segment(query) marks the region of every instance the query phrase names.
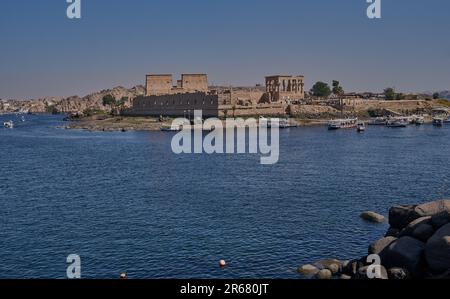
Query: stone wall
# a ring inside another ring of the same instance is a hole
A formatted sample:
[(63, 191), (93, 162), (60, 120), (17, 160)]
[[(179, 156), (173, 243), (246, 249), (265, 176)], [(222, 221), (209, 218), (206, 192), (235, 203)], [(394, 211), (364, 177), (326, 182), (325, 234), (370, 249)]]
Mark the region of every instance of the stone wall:
[(159, 95), (170, 94), (173, 87), (172, 75), (147, 75), (146, 78), (146, 96)]
[(134, 100), (132, 108), (124, 110), (122, 114), (126, 116), (158, 116), (193, 117), (194, 110), (203, 110), (203, 116), (210, 117), (217, 117), (219, 109), (219, 96), (199, 92), (197, 93), (190, 93), (169, 95), (138, 97)]
[(181, 88), (185, 91), (184, 92), (190, 93), (195, 92), (208, 92), (208, 82), (207, 75), (205, 74), (182, 74), (181, 84)]
[(224, 118), (231, 117), (244, 117), (263, 116), (286, 117), (286, 111), (287, 107), (283, 104), (275, 104), (261, 104), (254, 106), (225, 105), (219, 105), (219, 117)]

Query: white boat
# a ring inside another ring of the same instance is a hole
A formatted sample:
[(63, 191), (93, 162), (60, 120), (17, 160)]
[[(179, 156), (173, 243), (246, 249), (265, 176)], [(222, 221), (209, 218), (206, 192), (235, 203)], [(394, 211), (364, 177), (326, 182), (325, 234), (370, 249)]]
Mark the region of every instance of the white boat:
[(402, 128), (407, 127), (408, 123), (408, 122), (403, 119), (391, 119), (393, 120), (388, 120), (388, 122), (386, 124), (387, 127), (394, 128)]
[(353, 118), (351, 119), (341, 119), (333, 120), (329, 121), (327, 125), (329, 131), (330, 130), (347, 129), (352, 128), (356, 128), (357, 126), (358, 120), (357, 118)]
[(14, 128), (14, 124), (13, 121), (8, 121), (10, 122), (4, 122), (4, 124), (3, 124), (5, 128), (9, 128), (10, 129)]
[(442, 127), (444, 123), (444, 118), (437, 117), (433, 119), (433, 125), (438, 127)]
[(288, 118), (284, 119), (279, 119), (278, 123), (273, 122), (272, 119), (267, 120), (267, 127), (269, 128), (273, 127), (277, 127), (280, 129), (287, 129), (293, 127), (295, 127), (295, 125), (291, 124)]
[(448, 118), (444, 120), (444, 123), (450, 123), (450, 115)]
[(177, 127), (167, 126), (163, 126), (161, 129), (161, 131), (166, 132), (177, 132), (182, 131), (182, 126)]
[(357, 124), (357, 131), (360, 132), (364, 132), (366, 129), (365, 123), (363, 122), (361, 122)]
[(421, 125), (423, 125), (425, 122), (425, 118), (423, 117), (416, 117), (414, 120), (414, 124), (418, 126)]
[(378, 118), (375, 118), (371, 120), (370, 120), (368, 124), (371, 125), (384, 125), (382, 126), (386, 125), (387, 120), (385, 118), (381, 117), (376, 117)]

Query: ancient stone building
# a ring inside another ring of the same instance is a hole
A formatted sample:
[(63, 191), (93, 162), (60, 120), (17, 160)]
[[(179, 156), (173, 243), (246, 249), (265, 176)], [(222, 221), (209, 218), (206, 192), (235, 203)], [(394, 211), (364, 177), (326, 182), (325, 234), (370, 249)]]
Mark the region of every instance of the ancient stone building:
[(206, 74), (182, 74), (181, 80), (177, 80), (176, 85), (173, 85), (173, 79), (171, 74), (152, 74), (146, 76), (146, 96), (155, 96), (173, 94), (185, 93), (208, 92), (208, 82)]
[(219, 116), (219, 95), (215, 94), (209, 94), (202, 92), (197, 92), (195, 93), (184, 93), (160, 95), (161, 96), (154, 95), (143, 97), (138, 97), (134, 100), (132, 109), (124, 111), (124, 115), (143, 116), (176, 116), (188, 118), (193, 118), (194, 110), (203, 110), (203, 116), (210, 117), (215, 117)]
[(304, 99), (304, 76), (282, 76), (278, 75), (276, 76), (272, 76), (266, 77), (266, 91), (269, 95), (270, 101), (273, 102), (287, 101), (298, 100)]
[(174, 86), (172, 75), (147, 75), (145, 96), (138, 97), (134, 99), (132, 107), (123, 111), (123, 115), (148, 116), (175, 116), (192, 117), (195, 110), (202, 110), (205, 117), (222, 117), (270, 115), (284, 116), (286, 112), (288, 105), (295, 100), (300, 100), (304, 98), (304, 76), (272, 76), (266, 78), (266, 90), (258, 88), (233, 88), (218, 90), (209, 90), (208, 86), (207, 75), (203, 74), (183, 74)]

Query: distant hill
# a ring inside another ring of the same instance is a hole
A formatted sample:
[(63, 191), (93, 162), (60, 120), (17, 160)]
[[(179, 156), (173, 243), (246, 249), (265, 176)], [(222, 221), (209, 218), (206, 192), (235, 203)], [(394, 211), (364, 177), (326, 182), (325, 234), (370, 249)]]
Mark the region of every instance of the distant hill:
[(445, 98), (450, 100), (450, 91), (448, 90), (446, 91), (444, 91), (440, 92), (440, 97)]
[(129, 107), (132, 99), (145, 93), (145, 88), (141, 84), (128, 89), (121, 86), (92, 93), (83, 97), (75, 96), (71, 96), (66, 98), (60, 97), (47, 97), (34, 100), (16, 100), (0, 101), (0, 113), (23, 112), (41, 113), (50, 112), (64, 113), (75, 112), (82, 112), (88, 109), (107, 111), (111, 108), (103, 106), (102, 100), (104, 96), (109, 94), (118, 100), (125, 98), (129, 99), (124, 105)]

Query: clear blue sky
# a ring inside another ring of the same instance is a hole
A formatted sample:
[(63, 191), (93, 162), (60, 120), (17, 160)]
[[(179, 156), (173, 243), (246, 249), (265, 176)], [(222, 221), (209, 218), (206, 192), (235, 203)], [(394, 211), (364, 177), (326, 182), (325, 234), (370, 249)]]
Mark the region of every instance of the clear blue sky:
[(84, 95), (91, 92), (119, 85), (128, 87), (143, 83), (146, 73), (170, 73), (174, 74), (200, 72), (209, 74), (210, 84), (252, 85), (263, 82), (265, 74), (305, 74), (308, 90), (315, 81), (339, 79), (347, 91), (376, 91), (392, 85), (401, 91), (428, 91), (450, 89), (450, 0), (382, 0), (383, 19), (375, 21), (366, 18), (367, 0), (130, 0), (82, 0), (82, 20), (66, 19), (66, 0), (0, 0), (0, 98), (35, 98), (45, 96)]

